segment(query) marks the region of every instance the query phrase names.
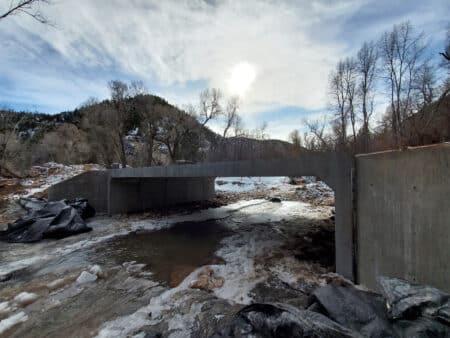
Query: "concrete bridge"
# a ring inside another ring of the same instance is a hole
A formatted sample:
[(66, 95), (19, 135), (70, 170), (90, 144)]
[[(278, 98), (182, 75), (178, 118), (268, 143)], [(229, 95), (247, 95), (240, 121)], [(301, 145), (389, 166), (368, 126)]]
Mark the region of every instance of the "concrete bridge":
[(331, 153), (305, 153), (294, 159), (260, 160), (179, 165), (164, 167), (134, 168), (87, 172), (51, 187), (49, 193), (49, 200), (81, 198), (87, 198), (97, 211), (111, 214), (142, 211), (152, 208), (209, 199), (214, 196), (214, 177), (275, 176), (295, 176), (306, 175), (317, 176), (334, 189), (336, 212), (335, 225), (336, 269), (338, 273), (372, 288), (377, 288), (376, 277), (382, 275), (399, 277), (435, 286), (450, 292), (450, 210), (449, 206), (450, 186), (450, 142), (426, 147), (361, 155), (353, 159), (343, 154)]
[(82, 197), (87, 198), (97, 211), (111, 214), (135, 212), (139, 212), (155, 208), (210, 199), (214, 197), (215, 191), (214, 178), (219, 177), (305, 176), (316, 176), (325, 182), (335, 191), (336, 261), (336, 271), (348, 278), (353, 279), (354, 275), (353, 244), (353, 209), (352, 186), (352, 160), (349, 156), (332, 152), (324, 153), (306, 153), (298, 157), (290, 159), (256, 160), (177, 165), (157, 167), (129, 168), (87, 172), (53, 186), (49, 190), (49, 200), (68, 199)]

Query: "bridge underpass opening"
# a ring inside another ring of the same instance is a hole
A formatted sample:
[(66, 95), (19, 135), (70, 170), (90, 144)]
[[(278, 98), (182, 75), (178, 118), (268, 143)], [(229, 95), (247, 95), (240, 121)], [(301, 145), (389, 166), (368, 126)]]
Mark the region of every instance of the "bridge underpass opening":
[[(335, 251), (334, 192), (327, 184), (315, 176), (292, 177), (278, 176), (276, 177), (216, 177), (215, 182), (216, 199), (228, 203), (233, 203), (245, 201), (249, 203), (248, 213), (254, 213), (248, 217), (254, 220), (260, 218), (266, 220), (279, 232), (287, 238), (286, 249), (292, 251), (290, 255), (301, 261), (318, 265), (326, 272), (335, 271)], [(252, 205), (260, 203), (260, 208)], [(241, 212), (246, 212), (244, 207)]]

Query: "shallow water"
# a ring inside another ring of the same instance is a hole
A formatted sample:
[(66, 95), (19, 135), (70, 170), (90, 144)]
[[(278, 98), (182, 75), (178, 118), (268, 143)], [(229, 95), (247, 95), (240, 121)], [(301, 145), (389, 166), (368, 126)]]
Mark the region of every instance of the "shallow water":
[(201, 222), (185, 222), (176, 224), (171, 228), (150, 232), (142, 231), (109, 240), (103, 244), (101, 248), (97, 248), (94, 253), (96, 262), (100, 264), (106, 264), (112, 260), (116, 264), (121, 264), (135, 260), (137, 264), (145, 264), (144, 270), (152, 273), (151, 279), (172, 287), (176, 286), (188, 275), (198, 267), (209, 264), (219, 263), (219, 259), (214, 254), (223, 238), (232, 233), (218, 221), (211, 220)]

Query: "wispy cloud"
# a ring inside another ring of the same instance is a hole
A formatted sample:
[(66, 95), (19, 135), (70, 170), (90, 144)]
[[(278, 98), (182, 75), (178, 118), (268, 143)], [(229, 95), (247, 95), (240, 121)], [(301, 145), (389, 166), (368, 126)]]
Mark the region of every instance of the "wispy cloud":
[[(91, 95), (103, 98), (107, 95), (105, 84), (109, 78), (142, 79), (153, 92), (166, 96), (172, 102), (180, 105), (190, 102), (195, 102), (200, 88), (209, 86), (220, 87), (227, 93), (232, 67), (240, 62), (248, 62), (256, 68), (256, 78), (243, 99), (242, 111), (255, 121), (259, 112), (278, 109), (284, 107), (298, 107), (302, 110), (316, 110), (326, 107), (326, 88), (329, 72), (339, 58), (353, 53), (363, 39), (377, 35), (394, 21), (411, 18), (419, 20), (420, 25), (442, 28), (447, 12), (441, 12), (447, 1), (432, 0), (434, 7), (416, 2), (376, 2), (365, 0), (276, 1), (272, 0), (222, 1), (72, 0), (64, 0), (46, 8), (46, 13), (58, 28), (39, 25), (25, 17), (16, 17), (0, 23), (0, 103), (9, 102), (13, 105), (24, 102), (48, 108), (53, 112), (72, 108)], [(439, 12), (434, 12), (433, 8), (440, 8)]]

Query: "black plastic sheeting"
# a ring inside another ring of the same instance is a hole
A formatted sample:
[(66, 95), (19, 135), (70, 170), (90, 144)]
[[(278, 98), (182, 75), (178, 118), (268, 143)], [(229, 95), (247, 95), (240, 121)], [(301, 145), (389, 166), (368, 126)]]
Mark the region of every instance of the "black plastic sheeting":
[(355, 337), (362, 337), (356, 332), (354, 332), (331, 320), (325, 316), (319, 313), (307, 310), (301, 310), (290, 305), (278, 303), (266, 303), (262, 304), (258, 303), (247, 306), (240, 310), (236, 315), (233, 321), (226, 327), (212, 336), (213, 338), (224, 337), (309, 337), (313, 338), (326, 337), (324, 338), (333, 337), (342, 338)]
[(26, 200), (22, 201), (24, 207), (28, 210), (29, 214), (8, 225), (8, 229), (0, 233), (0, 240), (8, 242), (27, 243), (39, 241), (48, 238), (62, 238), (93, 230), (85, 224), (84, 219), (95, 215), (95, 210), (88, 203), (86, 199), (78, 199), (72, 202), (68, 201), (47, 202), (44, 200)]
[(317, 288), (311, 296), (310, 305), (306, 310), (296, 308), (290, 305), (277, 303), (259, 303), (246, 306), (236, 314), (234, 320), (212, 337), (346, 337), (371, 337), (375, 338), (394, 337), (402, 338), (411, 337), (450, 337), (449, 304), (449, 295), (433, 287), (411, 283), (401, 279), (395, 278), (381, 277), (379, 281), (383, 294), (362, 290), (350, 284), (330, 284)]

